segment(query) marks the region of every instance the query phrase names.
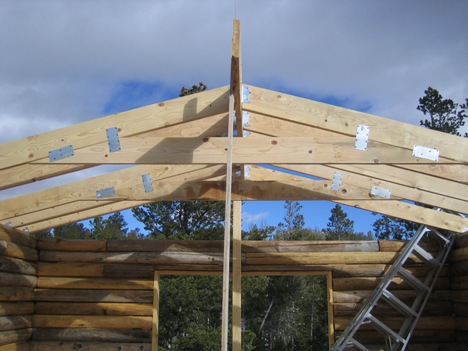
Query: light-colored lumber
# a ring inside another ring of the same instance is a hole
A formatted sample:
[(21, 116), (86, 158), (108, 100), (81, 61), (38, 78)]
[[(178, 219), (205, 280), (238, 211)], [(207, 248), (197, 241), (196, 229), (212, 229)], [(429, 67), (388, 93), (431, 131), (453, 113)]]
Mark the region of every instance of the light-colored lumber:
[(54, 314), (77, 315), (97, 315), (120, 316), (152, 316), (152, 304), (132, 303), (127, 303), (85, 302), (37, 302), (35, 308), (35, 314)]
[(394, 200), (389, 200), (384, 202), (372, 200), (366, 201), (344, 200), (333, 200), (341, 204), (374, 212), (411, 221), (422, 224), (459, 233), (461, 232), (465, 232), (468, 227), (468, 219), (452, 214), (442, 212), (407, 203)]
[(15, 342), (0, 346), (0, 351), (32, 351), (29, 344), (25, 341), (18, 341), (20, 342)]
[[(351, 138), (344, 142), (341, 136), (323, 138), (315, 137), (285, 137), (235, 138), (232, 151), (232, 159), (234, 164), (251, 164), (274, 163), (297, 164), (321, 164), (325, 163), (342, 164), (354, 163), (361, 164), (432, 164), (436, 161), (412, 157), (412, 151), (374, 142), (369, 142), (369, 149), (365, 152), (354, 149), (355, 139)], [(183, 138), (144, 138), (137, 136), (125, 139), (126, 145), (118, 152), (110, 153), (107, 143), (82, 148), (76, 151), (73, 157), (64, 158), (53, 162), (57, 164), (97, 165), (108, 164), (222, 164), (228, 155), (226, 149), (229, 142), (227, 137)], [(49, 164), (49, 159), (34, 160), (34, 164)], [(449, 163), (449, 160), (440, 160), (439, 163)]]
[[(55, 164), (39, 164), (41, 165), (30, 164), (22, 165), (2, 170), (0, 170), (0, 189), (7, 188), (48, 178), (77, 171), (88, 168), (92, 166), (87, 164), (81, 165), (62, 165), (54, 163)], [(141, 134), (141, 136), (146, 138), (157, 137), (208, 137), (220, 135), (226, 131), (227, 113), (219, 115), (216, 115), (194, 121), (185, 122), (180, 124), (168, 126), (157, 130)], [(121, 143), (125, 144), (124, 137)]]
[(242, 301), (241, 278), (242, 262), (241, 251), (242, 247), (241, 243), (242, 237), (241, 238), (242, 230), (242, 203), (239, 201), (233, 201), (233, 251), (232, 260), (233, 264), (232, 271), (232, 346), (232, 351), (241, 351), (242, 347)]
[(324, 129), (351, 136), (355, 136), (358, 125), (365, 125), (370, 127), (369, 140), (383, 143), (397, 147), (412, 150), (415, 144), (439, 149), (441, 157), (462, 162), (468, 162), (468, 153), (467, 140), (463, 138), (432, 130), (351, 110), (264, 89), (248, 85), (251, 91), (250, 98), (251, 103), (244, 105), (244, 109), (249, 111)]
[(44, 327), (51, 328), (97, 328), (120, 329), (131, 329), (135, 328), (150, 329), (152, 324), (152, 317), (144, 316), (127, 316), (118, 318), (114, 316), (96, 316), (74, 315), (43, 315), (35, 314), (33, 317), (33, 327), (38, 328)]
[[(454, 182), (468, 183), (468, 167), (463, 164), (409, 164), (403, 165), (398, 163), (393, 165), (383, 165), (379, 164), (367, 165), (357, 165), (331, 164), (330, 166), (337, 168), (345, 167), (350, 171), (358, 169), (362, 169), (366, 172), (374, 173), (378, 169), (377, 178), (379, 179), (392, 181), (398, 184), (407, 185), (414, 183), (421, 184), (418, 186), (427, 186), (427, 190), (437, 191), (437, 186), (439, 178)], [(255, 133), (250, 136), (255, 137), (257, 133), (269, 136), (289, 136), (293, 137), (304, 136), (320, 136), (323, 138), (331, 137), (332, 138), (337, 137), (334, 131), (319, 129), (302, 124), (273, 118), (255, 113), (250, 113), (250, 118), (249, 125), (245, 128)], [(348, 140), (355, 137), (341, 135), (342, 140)], [(423, 177), (430, 178), (429, 182)], [(416, 171), (417, 177), (414, 177)], [(454, 185), (456, 188), (460, 185)]]
[(133, 180), (136, 186), (143, 188), (141, 177), (144, 174), (150, 174), (153, 180), (181, 179), (190, 180), (204, 178), (212, 176), (221, 170), (224, 167), (214, 166), (197, 165), (177, 166), (163, 165), (158, 167), (150, 167), (144, 166), (134, 167), (113, 172), (109, 174), (98, 176), (68, 184), (47, 189), (33, 193), (4, 200), (1, 202), (2, 206), (0, 209), (0, 219), (6, 219), (23, 214), (34, 212), (51, 207), (69, 203), (78, 200), (82, 201), (87, 199), (97, 201), (96, 191), (111, 187), (114, 187)]
[(229, 303), (230, 275), (230, 258), (231, 252), (230, 248), (231, 236), (231, 212), (232, 206), (231, 202), (232, 196), (232, 187), (233, 145), (233, 136), (234, 110), (234, 97), (232, 94), (229, 99), (229, 111), (228, 134), (228, 141), (226, 149), (227, 153), (226, 158), (226, 169), (225, 196), (225, 209), (224, 232), (223, 268), (222, 309), (221, 342), (221, 351), (228, 351), (228, 346), (229, 313)]
[[(444, 192), (444, 195), (435, 193), (431, 191), (426, 191), (413, 187), (400, 185), (384, 180), (379, 180), (356, 173), (342, 170), (337, 164), (335, 168), (319, 165), (290, 165), (279, 164), (278, 166), (287, 169), (327, 179), (333, 179), (335, 172), (340, 172), (343, 176), (342, 186), (350, 185), (362, 187), (370, 192), (373, 186), (377, 186), (389, 190), (393, 199), (404, 199), (426, 204), (462, 213), (466, 211), (466, 207), (468, 198), (468, 191), (464, 191), (464, 187), (457, 186), (458, 193), (457, 198), (447, 197), (445, 194), (445, 187), (440, 187), (450, 182), (444, 180), (440, 180), (434, 177), (432, 187), (440, 192)], [(354, 165), (344, 169), (352, 169)], [(413, 173), (412, 178), (418, 179)], [(438, 183), (443, 183), (439, 187)]]
[(152, 317), (152, 322), (151, 345), (151, 351), (157, 351), (158, 349), (159, 322), (159, 315), (160, 293), (160, 275), (156, 270), (154, 273), (153, 290), (153, 294)]
[(165, 127), (172, 124), (176, 124), (228, 112), (227, 87), (223, 87), (202, 92), (195, 97), (189, 96), (179, 98), (108, 116), (49, 132), (33, 136), (1, 145), (2, 155), (0, 169), (8, 168), (43, 158), (48, 158), (48, 152), (72, 144), (75, 150), (85, 146), (107, 141), (106, 129), (116, 127), (121, 138)]

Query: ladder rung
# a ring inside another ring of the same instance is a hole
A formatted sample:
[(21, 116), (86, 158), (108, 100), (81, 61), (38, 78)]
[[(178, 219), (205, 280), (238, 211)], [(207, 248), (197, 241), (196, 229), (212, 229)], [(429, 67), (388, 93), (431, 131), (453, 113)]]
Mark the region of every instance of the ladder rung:
[(358, 341), (355, 339), (353, 338), (352, 337), (347, 345), (347, 347), (353, 346), (357, 348), (362, 351), (370, 351), (370, 350)]
[(402, 267), (398, 270), (398, 274), (406, 281), (416, 289), (422, 292), (426, 292), (430, 289), (420, 280), (414, 276), (407, 270)]
[(415, 317), (417, 316), (417, 312), (415, 311), (405, 303), (403, 302), (388, 290), (384, 290), (382, 295), (384, 298), (388, 303), (388, 304), (392, 306), (399, 311), (404, 315), (408, 317)]
[(404, 342), (405, 340), (404, 338), (399, 335), (394, 331), (382, 322), (373, 316), (373, 315), (369, 314), (368, 318), (372, 325), (378, 330), (384, 334), (390, 337), (397, 342)]
[(415, 245), (414, 250), (418, 256), (424, 260), (425, 261), (434, 266), (435, 266), (439, 265), (439, 261), (436, 260), (433, 255), (428, 252), (420, 246), (419, 245)]
[(434, 229), (430, 231), (430, 234), (435, 236), (436, 238), (441, 240), (444, 244), (444, 245), (449, 244), (451, 240), (436, 230), (435, 231)]

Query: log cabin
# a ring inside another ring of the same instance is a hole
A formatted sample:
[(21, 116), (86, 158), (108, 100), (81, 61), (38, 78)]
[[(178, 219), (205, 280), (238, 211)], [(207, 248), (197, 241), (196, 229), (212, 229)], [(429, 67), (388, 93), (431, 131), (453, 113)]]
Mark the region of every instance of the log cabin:
[[(230, 85), (112, 115), (0, 145), (0, 191), (102, 165), (132, 165), (127, 168), (86, 179), (4, 199), (0, 203), (0, 350), (157, 350), (159, 294), (159, 276), (166, 274), (214, 274), (223, 276), (223, 351), (227, 349), (229, 294), (232, 289), (233, 350), (241, 350), (240, 280), (243, 275), (273, 275), (320, 274), (327, 276), (330, 348), (396, 261), (407, 243), (399, 241), (321, 241), (309, 242), (243, 241), (240, 237), (241, 201), (272, 200), (325, 200), (411, 221), (458, 234), (407, 346), (407, 350), (466, 350), (468, 325), (468, 222), (466, 215), (468, 206), (468, 150), (467, 139), (246, 84), (242, 82), (240, 46), (240, 22), (234, 22)], [(157, 201), (188, 201), (193, 200), (223, 201), (234, 206), (226, 206), (225, 241), (92, 241), (36, 239), (34, 234), (47, 229)], [(393, 278), (394, 295), (402, 300), (409, 299), (415, 293), (402, 278)], [(391, 328), (398, 329), (402, 318), (381, 307), (374, 312)], [(361, 338), (374, 349), (386, 349), (380, 342), (380, 334), (371, 329), (361, 331)], [(420, 258), (411, 256), (409, 269), (416, 278), (427, 273), (428, 267)]]

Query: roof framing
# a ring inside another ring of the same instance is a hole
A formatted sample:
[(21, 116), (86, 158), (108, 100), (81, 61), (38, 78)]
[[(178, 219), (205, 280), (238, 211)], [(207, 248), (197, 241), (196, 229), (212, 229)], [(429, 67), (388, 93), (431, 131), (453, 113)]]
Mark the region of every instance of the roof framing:
[[(468, 229), (468, 218), (457, 214), (466, 214), (468, 206), (468, 139), (442, 133), (424, 128), (249, 85), (242, 85), (240, 38), (240, 24), (234, 21), (230, 85), (112, 115), (0, 145), (0, 191), (97, 166), (112, 164), (133, 166), (128, 168), (0, 201), (0, 223), (34, 232), (155, 201), (200, 200), (224, 201), (227, 197), (229, 180), (232, 171), (232, 200), (327, 200), (462, 233)], [(415, 145), (439, 150), (439, 158), (435, 160), (412, 156)], [(356, 134), (361, 125), (369, 128), (367, 149), (356, 149)], [(225, 137), (229, 129), (230, 96), (236, 116), (236, 138)], [(73, 155), (56, 160), (49, 159), (49, 152), (65, 147), (73, 148)], [(120, 150), (110, 149), (107, 131), (111, 128), (117, 131)], [(232, 143), (232, 168), (226, 166)], [(142, 176), (151, 183), (152, 189), (145, 188)], [(381, 189), (387, 197), (372, 191), (373, 187)], [(248, 99), (244, 99), (244, 86), (249, 93)], [(338, 173), (341, 180), (337, 186), (335, 177)], [(441, 208), (447, 211), (438, 211), (431, 208)]]

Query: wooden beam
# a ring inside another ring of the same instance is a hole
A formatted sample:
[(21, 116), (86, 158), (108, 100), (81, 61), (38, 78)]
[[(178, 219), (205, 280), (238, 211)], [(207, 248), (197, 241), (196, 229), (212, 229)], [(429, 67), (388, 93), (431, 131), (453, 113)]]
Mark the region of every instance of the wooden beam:
[(142, 180), (142, 174), (149, 174), (153, 183), (170, 179), (176, 182), (178, 178), (180, 182), (208, 178), (221, 172), (221, 174), (225, 172), (223, 166), (210, 166), (202, 165), (180, 166), (173, 166), (167, 165), (165, 166), (151, 167), (139, 166), (121, 170), (107, 174), (68, 184), (55, 187), (30, 194), (4, 200), (0, 202), (0, 220), (2, 220), (24, 214), (31, 213), (56, 206), (71, 203), (77, 201), (104, 201), (104, 204), (108, 204), (108, 201), (118, 201), (118, 198), (104, 198), (100, 200), (96, 198), (96, 191), (112, 187), (120, 187), (129, 188), (134, 187), (133, 191), (144, 190)]
[(417, 145), (440, 149), (440, 157), (464, 163), (468, 163), (468, 140), (464, 138), (376, 116), (297, 97), (248, 85), (251, 91), (249, 104), (244, 104), (244, 109), (254, 113), (258, 113), (269, 116), (323, 129), (350, 136), (356, 136), (357, 126), (362, 125), (370, 126), (369, 140), (411, 150)]
[(159, 323), (159, 307), (160, 289), (159, 280), (160, 282), (160, 277), (159, 273), (155, 270), (154, 275), (153, 300), (153, 310), (152, 333), (152, 337), (151, 346), (152, 344), (151, 351), (158, 351), (158, 345)]
[[(381, 172), (380, 177), (384, 176), (387, 181), (393, 175), (391, 181), (398, 183), (406, 184), (407, 181), (410, 185), (416, 181), (423, 182), (420, 178), (424, 175), (431, 178), (433, 180), (439, 178), (455, 182), (468, 183), (468, 167), (463, 164), (413, 164), (401, 165), (397, 163), (393, 165), (382, 165), (376, 164), (365, 166), (370, 169), (386, 169)], [(250, 131), (255, 133), (250, 136), (254, 137), (256, 133), (269, 136), (298, 137), (319, 137), (323, 139), (334, 138), (337, 134), (332, 131), (322, 130), (314, 127), (275, 118), (255, 113), (250, 113), (250, 125), (246, 128)], [(354, 140), (353, 137), (342, 135), (343, 141), (352, 138), (347, 140)], [(362, 164), (359, 168), (365, 168)], [(445, 186), (440, 188), (444, 190)], [(428, 184), (434, 183), (429, 181)]]
[(31, 162), (48, 157), (48, 152), (71, 144), (75, 150), (87, 146), (107, 141), (106, 129), (116, 127), (121, 138), (138, 134), (176, 124), (228, 112), (228, 87), (223, 87), (206, 91), (193, 96), (187, 96), (147, 106), (101, 118), (11, 142), (1, 145), (0, 170)]
[[(56, 176), (65, 174), (94, 166), (95, 165), (63, 165), (55, 163), (49, 164), (25, 164), (1, 170), (0, 171), (0, 190), (49, 178)], [(211, 116), (201, 119), (168, 126), (152, 131), (139, 134), (140, 137), (145, 138), (178, 137), (207, 137), (218, 136), (227, 132), (227, 113)]]
[(231, 60), (231, 67), (230, 86), (231, 92), (234, 96), (234, 108), (236, 115), (236, 128), (238, 136), (242, 137), (243, 133), (242, 114), (242, 75), (241, 52), (241, 36), (240, 21), (236, 19), (233, 23), (232, 55)]
[[(437, 184), (450, 183), (442, 179), (438, 183), (439, 178), (434, 178), (434, 192), (426, 191), (413, 187), (405, 186), (382, 180), (372, 178), (355, 172), (354, 166), (334, 167), (318, 165), (311, 166), (309, 165), (290, 165), (280, 164), (275, 166), (301, 173), (327, 179), (332, 179), (336, 171), (342, 174), (342, 187), (349, 185), (363, 188), (364, 193), (370, 193), (373, 186), (377, 186), (391, 191), (391, 198), (399, 200), (404, 199), (426, 204), (462, 213), (467, 211), (468, 187), (458, 187), (460, 191), (457, 197), (467, 197), (467, 200), (462, 200), (458, 198), (454, 198), (435, 193), (438, 191), (443, 191)], [(348, 169), (354, 172), (347, 172)]]
[(233, 201), (233, 256), (232, 279), (233, 283), (232, 292), (232, 351), (242, 351), (242, 327), (241, 323), (242, 317), (242, 294), (241, 285), (242, 259), (241, 254), (242, 246), (241, 242), (242, 226), (242, 201)]
[(230, 268), (230, 252), (231, 230), (231, 209), (232, 173), (232, 167), (233, 163), (232, 159), (233, 139), (234, 104), (234, 97), (232, 94), (229, 99), (229, 111), (228, 136), (226, 170), (225, 197), (225, 209), (224, 232), (224, 244), (223, 267), (223, 280), (222, 303), (222, 320), (221, 351), (228, 351), (228, 338), (229, 316), (229, 290)]
[[(301, 180), (295, 179), (292, 175), (290, 180), (282, 179), (285, 175), (281, 173), (276, 181), (236, 181), (233, 186), (233, 200), (328, 200), (342, 203), (380, 213), (458, 232), (464, 232), (468, 226), (467, 219), (452, 214), (438, 212), (430, 209), (401, 202), (396, 200), (374, 199), (360, 188), (351, 186), (345, 186), (336, 191), (331, 189), (331, 181)], [(225, 182), (212, 182), (208, 181), (194, 182), (185, 182), (181, 180), (177, 182), (155, 182), (156, 193), (149, 195), (143, 191), (130, 187), (116, 188), (115, 200), (126, 201), (168, 201), (205, 200), (222, 201), (225, 196)], [(44, 206), (53, 207), (53, 202), (42, 204), (38, 201), (35, 206), (39, 207)]]
[[(334, 134), (329, 136), (235, 138), (233, 148), (233, 163), (240, 164), (285, 163), (308, 164), (339, 163), (388, 164), (434, 164), (437, 162), (412, 156), (412, 150), (392, 146), (369, 140), (367, 151), (355, 150), (355, 139)], [(74, 155), (54, 162), (56, 164), (83, 164), (87, 165), (118, 164), (223, 164), (226, 158), (228, 138), (223, 137), (201, 138), (148, 138), (137, 136), (125, 138), (121, 141), (122, 149), (118, 152), (109, 153), (107, 142), (75, 150)], [(48, 157), (34, 162), (34, 164), (50, 164)], [(455, 162), (447, 159), (441, 159), (437, 164)]]

